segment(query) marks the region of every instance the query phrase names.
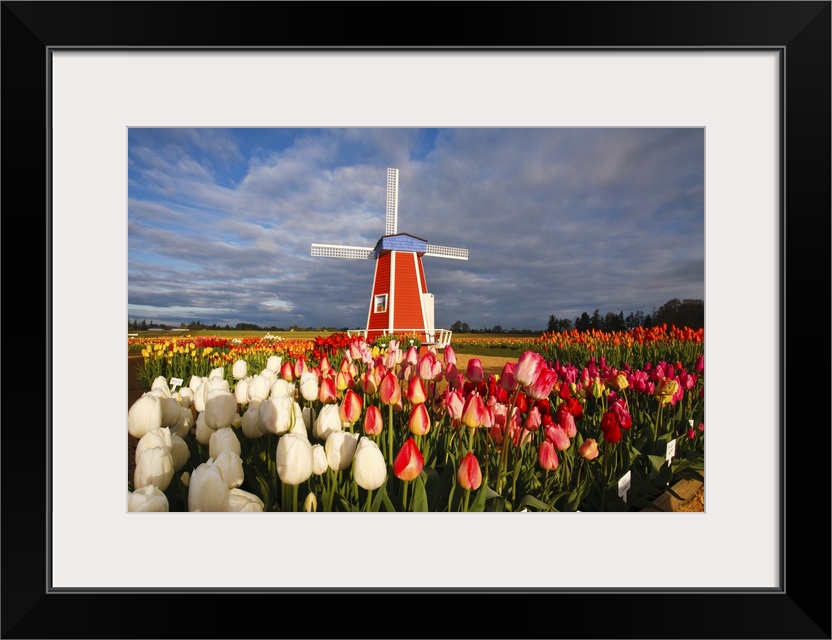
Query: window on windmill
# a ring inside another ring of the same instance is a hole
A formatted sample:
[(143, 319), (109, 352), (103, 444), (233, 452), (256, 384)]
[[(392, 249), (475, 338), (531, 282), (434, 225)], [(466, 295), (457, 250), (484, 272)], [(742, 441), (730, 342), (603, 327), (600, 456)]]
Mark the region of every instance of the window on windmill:
[(386, 312), (387, 302), (387, 294), (384, 294), (375, 296), (374, 305), (375, 313), (382, 313)]

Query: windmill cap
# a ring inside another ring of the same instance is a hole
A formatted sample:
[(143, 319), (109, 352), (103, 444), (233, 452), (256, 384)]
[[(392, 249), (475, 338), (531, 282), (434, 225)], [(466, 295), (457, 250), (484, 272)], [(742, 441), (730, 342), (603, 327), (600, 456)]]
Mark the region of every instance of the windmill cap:
[(427, 251), (427, 241), (421, 238), (407, 234), (396, 234), (382, 236), (375, 245), (374, 252), (376, 256), (391, 251), (401, 251), (414, 252), (421, 256)]

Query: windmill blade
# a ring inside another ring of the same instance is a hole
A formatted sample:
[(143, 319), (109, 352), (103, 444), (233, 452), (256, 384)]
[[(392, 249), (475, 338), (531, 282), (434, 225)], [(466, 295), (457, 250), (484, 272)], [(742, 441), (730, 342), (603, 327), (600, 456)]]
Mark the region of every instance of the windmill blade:
[(426, 247), (426, 251), (424, 255), (429, 256), (466, 260), (468, 259), (468, 250), (459, 248), (442, 246), (427, 244)]
[(397, 215), (398, 193), (398, 169), (387, 168), (387, 187), (386, 206), (385, 229), (385, 235), (393, 235), (397, 234)]
[(311, 244), (311, 255), (316, 256), (357, 259), (368, 259), (373, 257), (373, 249), (369, 248), (341, 245), (317, 244)]

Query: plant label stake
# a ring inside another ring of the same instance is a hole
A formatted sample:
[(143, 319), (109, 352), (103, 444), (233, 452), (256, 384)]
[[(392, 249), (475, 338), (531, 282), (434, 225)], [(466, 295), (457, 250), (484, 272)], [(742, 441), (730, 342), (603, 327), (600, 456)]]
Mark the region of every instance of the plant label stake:
[(627, 492), (631, 486), (631, 471), (629, 471), (623, 476), (622, 476), (618, 483), (618, 495), (627, 503)]
[[(669, 467), (671, 466), (672, 460), (675, 454), (676, 444), (676, 440), (674, 439), (667, 442), (666, 453), (666, 459)], [(669, 486), (669, 482), (665, 485)]]
[(182, 385), (184, 381), (183, 379), (177, 378), (171, 378), (170, 382), (171, 390), (172, 393), (175, 393), (177, 387)]

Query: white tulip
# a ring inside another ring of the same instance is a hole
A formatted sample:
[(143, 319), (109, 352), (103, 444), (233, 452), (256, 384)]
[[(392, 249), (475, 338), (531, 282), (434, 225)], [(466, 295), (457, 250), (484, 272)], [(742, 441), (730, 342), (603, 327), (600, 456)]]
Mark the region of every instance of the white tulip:
[(326, 440), (333, 431), (342, 431), (342, 422), (339, 413), (339, 406), (336, 404), (327, 404), (322, 407), (313, 425), (313, 435), (321, 440)]
[(190, 457), (191, 453), (187, 443), (181, 437), (174, 435), (172, 438), (172, 446), (171, 450), (173, 462), (174, 470), (178, 472), (186, 464)]
[(315, 475), (322, 475), (328, 468), (328, 463), (324, 446), (316, 443), (312, 445), (313, 461), (313, 465), (312, 470)]
[(267, 398), (270, 392), (271, 382), (268, 377), (261, 375), (257, 375), (250, 380), (247, 389), (247, 393), (249, 402), (262, 401)]
[(240, 380), (246, 377), (247, 373), (247, 364), (245, 360), (239, 359), (233, 363), (232, 371), (232, 375), (235, 380)]
[(216, 459), (221, 451), (227, 450), (232, 451), (238, 455), (241, 455), (241, 445), (237, 436), (231, 427), (226, 427), (217, 430), (212, 433), (209, 440), (209, 457)]
[(193, 376), (190, 378), (188, 387), (195, 393), (199, 388), (207, 379), (207, 378), (195, 375), (191, 375)]
[(279, 396), (265, 400), (260, 404), (259, 409), (260, 423), (261, 429), (274, 434), (281, 435), (288, 432), (294, 419), (294, 411), (292, 398), (285, 396)]
[(358, 443), (354, 456), (354, 479), (359, 486), (369, 491), (377, 489), (385, 483), (387, 476), (387, 468), (385, 460), (376, 442), (366, 437), (362, 437)]
[(233, 488), (229, 490), (229, 512), (263, 512), (265, 508), (263, 501), (256, 495), (238, 488)]
[(169, 512), (169, 503), (167, 497), (159, 488), (151, 484), (128, 493), (128, 512)]
[(177, 392), (176, 397), (179, 402), (181, 407), (189, 408), (193, 405), (194, 397), (194, 390), (189, 387), (181, 387)]
[(153, 447), (143, 451), (136, 461), (133, 486), (134, 490), (153, 484), (163, 491), (167, 489), (173, 477), (174, 467), (171, 451), (164, 447)]
[(282, 358), (279, 356), (273, 355), (268, 358), (267, 363), (267, 369), (275, 373), (279, 372), (282, 364)]
[(188, 512), (224, 512), (229, 510), (229, 491), (223, 476), (222, 469), (210, 461), (200, 464), (192, 473), (190, 478), (188, 496)]
[(149, 431), (161, 427), (162, 419), (162, 410), (161, 401), (158, 396), (145, 394), (134, 402), (128, 411), (128, 433), (134, 437), (140, 438)]
[(309, 493), (306, 497), (303, 504), (303, 512), (317, 512), (317, 501), (316, 497), (314, 493)]
[(245, 378), (240, 380), (239, 380), (235, 387), (234, 393), (237, 403), (242, 406), (246, 406), (249, 400), (248, 391), (251, 378)]
[(269, 397), (274, 397), (285, 396), (294, 397), (295, 386), (281, 378), (274, 381), (269, 390)]
[(216, 389), (208, 392), (206, 397), (204, 413), (207, 426), (213, 429), (219, 429), (230, 426), (233, 421), (237, 411), (237, 405), (235, 397), (228, 390)]
[(210, 379), (218, 378), (219, 379), (225, 379), (225, 371), (224, 367), (218, 367), (211, 370), (208, 377)]
[(169, 397), (161, 398), (162, 412), (162, 426), (170, 427), (176, 425), (180, 417), (180, 406), (176, 399)]
[(307, 371), (301, 374), (299, 385), (300, 395), (307, 401), (312, 401), (318, 398), (319, 382), (317, 374), (312, 371)]
[(324, 446), (329, 467), (336, 471), (347, 469), (352, 461), (357, 445), (357, 441), (359, 437), (359, 433), (351, 433), (344, 431), (333, 431), (327, 438)]
[(193, 414), (189, 408), (181, 407), (179, 409), (179, 418), (176, 424), (170, 427), (172, 435), (178, 436), (181, 438), (186, 438), (189, 433), (192, 426), (194, 426), (194, 419)]
[(271, 387), (278, 378), (278, 374), (270, 369), (266, 368), (266, 369), (262, 370), (259, 375), (263, 377), (264, 379), (268, 381), (268, 386)]
[(250, 439), (256, 439), (262, 437), (265, 433), (260, 429), (259, 416), (259, 402), (253, 402), (245, 412), (242, 417), (242, 422), (241, 426), (244, 436)]
[(210, 436), (213, 434), (214, 430), (207, 426), (204, 413), (200, 413), (197, 418), (196, 423), (196, 434), (195, 432), (196, 440), (201, 444), (207, 446), (210, 442)]
[(296, 486), (306, 481), (312, 475), (312, 447), (307, 438), (291, 432), (279, 437), (276, 453), (276, 465), (278, 474), (282, 482), (289, 485)]
[(244, 472), (242, 460), (238, 454), (231, 450), (225, 450), (220, 452), (216, 458), (211, 458), (214, 460), (214, 464), (222, 469), (223, 475), (227, 488), (230, 489), (241, 486), (244, 480)]
[(157, 447), (162, 447), (172, 452), (172, 437), (171, 430), (167, 427), (159, 427), (148, 432), (140, 438), (136, 446), (134, 457), (135, 462), (138, 463), (140, 457), (143, 451)]
[(166, 393), (167, 398), (171, 396), (170, 387), (164, 376), (159, 376), (154, 379), (151, 385), (151, 391), (159, 389)]
[(186, 488), (189, 486), (190, 480), (190, 473), (186, 471), (181, 474), (180, 479), (183, 484)]

